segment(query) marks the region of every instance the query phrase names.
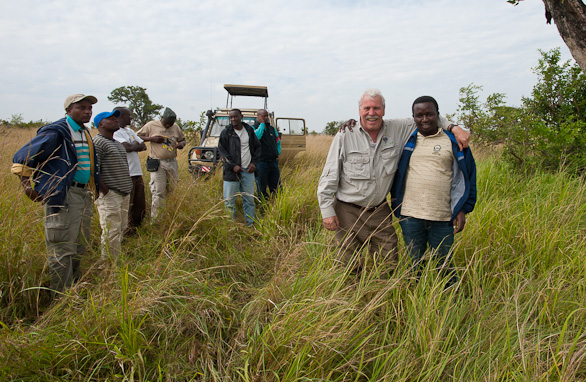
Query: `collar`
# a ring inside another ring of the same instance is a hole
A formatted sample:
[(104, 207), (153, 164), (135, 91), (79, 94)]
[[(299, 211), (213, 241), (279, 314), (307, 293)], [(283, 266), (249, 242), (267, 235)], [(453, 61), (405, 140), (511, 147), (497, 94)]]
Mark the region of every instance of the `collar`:
[(78, 132), (78, 131), (83, 128), (77, 124), (68, 114), (66, 117), (67, 121), (73, 130), (73, 131)]

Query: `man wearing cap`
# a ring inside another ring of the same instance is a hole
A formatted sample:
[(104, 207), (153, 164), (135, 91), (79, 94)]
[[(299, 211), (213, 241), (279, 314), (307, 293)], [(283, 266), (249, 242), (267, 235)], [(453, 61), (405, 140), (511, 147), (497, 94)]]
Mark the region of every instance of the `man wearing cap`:
[(50, 273), (50, 286), (54, 295), (68, 287), (81, 277), (81, 255), (85, 252), (89, 237), (92, 212), (92, 192), (96, 192), (96, 184), (99, 184), (99, 170), (90, 134), (84, 124), (90, 121), (92, 113), (92, 105), (98, 101), (92, 95), (74, 94), (67, 97), (64, 103), (66, 117), (38, 129), (36, 136), (14, 154), (12, 172), (20, 177), (25, 193), (31, 200), (41, 202), (44, 206), (44, 219), (45, 235)]
[(150, 147), (149, 160), (154, 163), (153, 167), (147, 166), (147, 168), (151, 174), (150, 186), (152, 197), (151, 217), (154, 222), (158, 217), (160, 208), (163, 201), (167, 194), (171, 192), (178, 180), (178, 164), (176, 159), (177, 153), (177, 149), (183, 149), (186, 143), (185, 135), (175, 122), (177, 118), (176, 114), (170, 108), (166, 108), (160, 121), (152, 121), (143, 126), (137, 133), (144, 141), (150, 142)]
[(128, 231), (124, 234), (130, 234), (142, 223), (146, 209), (146, 203), (142, 169), (138, 153), (147, 149), (143, 140), (130, 128), (131, 118), (131, 114), (129, 109), (125, 107), (116, 107), (115, 110), (119, 110), (121, 114), (118, 119), (121, 128), (114, 133), (114, 139), (121, 143), (126, 149), (129, 171), (133, 185), (130, 197), (128, 221)]
[(110, 259), (116, 259), (120, 258), (122, 236), (127, 227), (130, 195), (132, 188), (132, 182), (129, 171), (126, 150), (122, 144), (114, 139), (113, 135), (119, 128), (118, 118), (121, 113), (118, 109), (111, 112), (100, 112), (94, 119), (94, 125), (98, 128), (99, 134), (93, 138), (99, 165), (101, 180), (99, 186), (99, 196), (96, 202), (102, 230), (101, 241), (101, 254), (102, 260)]

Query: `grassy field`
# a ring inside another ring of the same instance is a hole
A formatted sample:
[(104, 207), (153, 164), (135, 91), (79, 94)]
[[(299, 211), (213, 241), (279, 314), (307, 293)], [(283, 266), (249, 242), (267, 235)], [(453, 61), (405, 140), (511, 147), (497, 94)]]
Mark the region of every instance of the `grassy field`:
[(382, 280), (375, 271), (363, 273), (358, 281), (335, 262), (336, 249), (332, 234), (322, 228), (315, 192), (330, 141), (330, 137), (308, 136), (308, 151), (282, 166), (283, 192), (263, 213), (255, 230), (226, 218), (221, 201), (221, 174), (204, 181), (194, 181), (187, 171), (186, 150), (180, 154), (180, 183), (157, 226), (148, 224), (123, 244), (123, 259), (111, 268), (99, 270), (93, 265), (99, 257), (99, 226), (95, 212), (91, 248), (83, 262), (84, 278), (56, 303), (47, 304), (45, 260), (41, 208), (24, 197), (16, 177), (8, 173), (14, 151), (34, 135), (34, 130), (0, 129), (0, 161), (4, 169), (0, 176), (0, 254), (0, 380), (30, 381), (542, 381), (586, 381), (586, 187), (583, 179), (573, 179), (562, 173), (526, 176), (515, 173), (490, 153), (477, 153), (479, 201), (463, 233), (456, 236), (455, 260), (460, 278), (459, 287), (443, 291), (444, 282), (433, 269), (427, 269), (419, 283), (414, 282), (402, 246), (399, 267), (390, 279)]

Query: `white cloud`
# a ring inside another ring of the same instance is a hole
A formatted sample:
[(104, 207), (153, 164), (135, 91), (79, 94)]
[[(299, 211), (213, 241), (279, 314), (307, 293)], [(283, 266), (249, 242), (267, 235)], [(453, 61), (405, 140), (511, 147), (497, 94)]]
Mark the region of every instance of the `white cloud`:
[[(92, 3), (73, 3), (66, 1), (23, 0), (0, 3), (0, 48), (4, 53), (0, 58), (0, 118), (9, 119), (12, 114), (22, 113), (24, 120), (46, 119), (54, 120), (62, 116), (62, 101), (68, 94), (79, 92), (96, 95), (100, 101), (95, 107), (96, 113), (114, 107), (106, 98), (115, 87), (130, 85), (145, 86), (153, 102), (172, 107), (182, 119), (198, 119), (200, 112), (225, 103), (224, 83), (263, 85), (269, 86), (269, 107), (279, 115), (305, 117), (311, 130), (321, 131), (327, 122), (356, 116), (358, 97), (366, 87), (380, 87), (387, 99), (387, 116), (409, 116), (412, 99), (426, 93), (437, 98), (444, 114), (456, 109), (459, 88), (473, 82), (484, 87), (486, 95), (495, 92), (507, 93), (510, 104), (519, 104), (521, 96), (529, 94), (535, 80), (530, 70), (539, 60), (538, 49), (547, 50), (560, 45), (565, 59), (571, 58), (555, 27), (545, 23), (542, 2), (524, 2), (514, 8), (504, 0), (334, 1), (203, 0), (196, 2), (186, 0), (121, 2), (109, 0)], [(253, 100), (253, 107), (260, 106), (260, 100)]]

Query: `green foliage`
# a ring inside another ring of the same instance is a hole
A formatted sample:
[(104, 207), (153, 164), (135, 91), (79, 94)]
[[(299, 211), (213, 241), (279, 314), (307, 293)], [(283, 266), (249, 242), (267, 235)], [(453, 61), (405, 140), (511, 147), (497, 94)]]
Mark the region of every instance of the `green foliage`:
[(500, 93), (490, 95), (484, 104), (480, 103), (478, 93), (483, 87), (472, 84), (460, 89), (460, 104), (456, 113), (459, 121), (471, 129), (477, 141), (486, 144), (503, 144), (505, 157), (518, 168), (533, 171), (539, 167), (553, 172), (560, 168), (565, 168), (572, 173), (582, 173), (586, 168), (586, 86), (586, 75), (576, 64), (572, 65), (568, 62), (560, 63), (560, 48), (546, 52), (541, 52), (542, 56), (537, 66), (533, 70), (537, 77), (537, 83), (532, 92), (532, 97), (523, 99), (521, 107), (512, 107), (504, 105), (505, 95)]
[(330, 135), (334, 135), (338, 132), (339, 126), (343, 124), (345, 122), (343, 121), (332, 121), (327, 123), (322, 133), (325, 134)]
[(140, 127), (155, 118), (163, 107), (163, 105), (153, 104), (146, 92), (146, 88), (138, 86), (123, 86), (113, 90), (108, 98), (108, 100), (116, 104), (125, 104), (131, 112), (133, 126)]

